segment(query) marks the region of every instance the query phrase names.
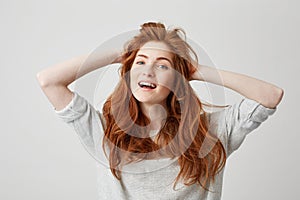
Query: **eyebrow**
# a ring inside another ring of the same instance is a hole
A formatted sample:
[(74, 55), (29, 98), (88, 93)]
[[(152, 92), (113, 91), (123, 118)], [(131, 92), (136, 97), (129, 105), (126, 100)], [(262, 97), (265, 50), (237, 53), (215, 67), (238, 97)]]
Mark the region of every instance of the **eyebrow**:
[[(157, 57), (156, 60), (164, 60), (168, 61), (171, 65), (173, 65), (172, 61), (169, 59), (165, 57)], [(149, 57), (143, 54), (139, 54), (136, 56), (147, 58), (148, 60)]]

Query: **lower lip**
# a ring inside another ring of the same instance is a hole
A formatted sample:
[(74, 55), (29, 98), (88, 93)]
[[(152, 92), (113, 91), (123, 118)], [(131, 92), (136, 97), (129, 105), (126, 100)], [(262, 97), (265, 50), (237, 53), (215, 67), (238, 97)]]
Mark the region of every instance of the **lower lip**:
[(152, 91), (156, 88), (153, 89), (149, 88), (144, 88), (140, 87), (142, 91)]

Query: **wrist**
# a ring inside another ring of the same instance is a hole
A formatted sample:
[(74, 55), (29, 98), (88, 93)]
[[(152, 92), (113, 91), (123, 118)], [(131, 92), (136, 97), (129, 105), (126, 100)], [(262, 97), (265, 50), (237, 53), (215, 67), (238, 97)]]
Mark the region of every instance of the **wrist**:
[(122, 55), (123, 51), (120, 49), (116, 50), (115, 49), (114, 56), (116, 58), (112, 61), (112, 65), (113, 64), (121, 63), (122, 59)]
[(203, 74), (203, 68), (206, 66), (203, 66), (197, 63), (193, 63), (193, 66), (195, 70), (192, 74), (191, 79), (191, 80), (204, 81)]

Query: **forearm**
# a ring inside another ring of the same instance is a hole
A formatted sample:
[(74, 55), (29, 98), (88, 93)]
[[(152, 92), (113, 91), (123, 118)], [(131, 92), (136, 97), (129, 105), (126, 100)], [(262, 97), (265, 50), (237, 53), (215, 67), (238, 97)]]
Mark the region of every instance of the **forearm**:
[(256, 101), (267, 107), (271, 108), (275, 108), (279, 103), (283, 95), (283, 90), (280, 88), (272, 84), (252, 77), (245, 75), (233, 72), (217, 69), (208, 66), (198, 65), (198, 70), (195, 74), (195, 79), (212, 83), (223, 86), (227, 88), (231, 89), (248, 98)]
[(91, 54), (84, 54), (70, 59), (47, 68), (38, 73), (38, 78), (41, 85), (45, 87), (49, 85), (62, 85), (67, 86), (77, 79), (92, 71), (110, 64), (115, 63), (116, 59), (120, 56), (122, 50), (113, 50), (111, 51)]

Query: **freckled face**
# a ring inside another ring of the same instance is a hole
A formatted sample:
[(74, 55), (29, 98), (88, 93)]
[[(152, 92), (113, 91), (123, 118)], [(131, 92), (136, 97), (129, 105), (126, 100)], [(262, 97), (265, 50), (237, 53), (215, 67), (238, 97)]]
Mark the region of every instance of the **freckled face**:
[(172, 55), (168, 46), (162, 42), (154, 41), (150, 41), (143, 45), (137, 53), (130, 72), (130, 86), (132, 93), (137, 100), (142, 103), (151, 105), (158, 104), (165, 105), (167, 96), (169, 95), (170, 91), (174, 82), (174, 72), (172, 60), (173, 55)]

